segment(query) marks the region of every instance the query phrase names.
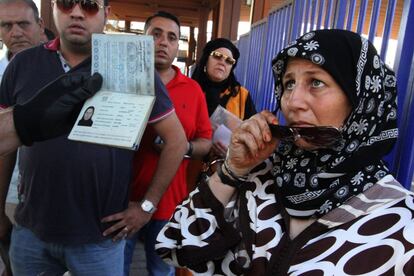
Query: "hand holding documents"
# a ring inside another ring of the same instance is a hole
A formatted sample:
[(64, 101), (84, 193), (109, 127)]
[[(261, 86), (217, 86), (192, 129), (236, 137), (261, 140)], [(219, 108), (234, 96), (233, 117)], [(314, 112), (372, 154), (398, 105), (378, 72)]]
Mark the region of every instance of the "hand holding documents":
[(93, 34), (92, 39), (92, 73), (99, 72), (103, 77), (103, 84), (101, 90), (93, 97), (86, 101), (68, 138), (72, 140), (108, 145), (129, 149), (137, 149), (153, 106), (155, 100), (154, 89), (154, 49), (152, 36)]
[(237, 117), (233, 114), (221, 106), (219, 104), (218, 106), (211, 116), (210, 119), (211, 124), (214, 131), (213, 138), (213, 143), (217, 142), (221, 142), (223, 145), (227, 146), (229, 145), (232, 131), (239, 126), (242, 121)]

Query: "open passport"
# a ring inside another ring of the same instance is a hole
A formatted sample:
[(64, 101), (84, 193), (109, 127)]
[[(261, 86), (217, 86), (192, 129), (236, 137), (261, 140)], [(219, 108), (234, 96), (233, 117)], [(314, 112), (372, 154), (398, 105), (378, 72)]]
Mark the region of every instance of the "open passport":
[(103, 77), (102, 89), (86, 101), (67, 139), (118, 147), (133, 150), (137, 149), (144, 131), (155, 100), (154, 89), (154, 45), (152, 36), (139, 35), (99, 34), (92, 34), (92, 64), (91, 69), (92, 73), (99, 72)]

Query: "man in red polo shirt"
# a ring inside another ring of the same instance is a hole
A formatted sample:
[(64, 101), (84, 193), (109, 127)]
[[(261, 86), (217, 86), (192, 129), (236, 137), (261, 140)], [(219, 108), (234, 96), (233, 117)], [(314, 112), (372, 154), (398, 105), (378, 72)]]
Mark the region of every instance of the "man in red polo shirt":
[[(167, 223), (175, 208), (188, 194), (186, 177), (189, 158), (201, 159), (210, 151), (212, 131), (209, 119), (205, 97), (198, 83), (182, 74), (177, 66), (172, 65), (178, 51), (178, 43), (180, 35), (180, 22), (174, 15), (164, 12), (158, 12), (147, 19), (144, 28), (145, 34), (154, 36), (155, 46), (155, 67), (167, 89), (176, 111), (178, 117), (185, 131), (188, 142), (188, 151), (177, 172), (161, 199), (156, 209), (149, 210), (153, 213), (151, 220), (137, 234), (127, 240), (125, 252), (125, 266), (124, 275), (129, 275), (129, 268), (137, 238), (144, 238), (147, 263), (147, 268), (151, 275), (174, 275), (174, 268), (166, 264), (155, 252), (154, 247), (157, 235), (163, 226)], [(148, 127), (145, 132), (141, 146), (134, 159), (134, 173), (130, 201), (136, 201), (142, 199), (148, 191), (148, 184), (156, 179), (158, 171), (163, 168), (157, 167), (160, 157), (159, 153), (162, 149), (163, 144), (152, 128)]]

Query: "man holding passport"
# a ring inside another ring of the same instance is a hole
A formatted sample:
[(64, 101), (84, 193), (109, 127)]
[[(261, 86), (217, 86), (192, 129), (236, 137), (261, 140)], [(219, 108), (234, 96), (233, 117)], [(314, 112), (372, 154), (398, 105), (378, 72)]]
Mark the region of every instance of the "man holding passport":
[[(130, 233), (128, 226), (130, 217), (126, 216), (111, 224), (101, 222), (102, 217), (128, 210), (128, 190), (131, 177), (133, 151), (71, 141), (64, 135), (47, 141), (34, 143), (31, 147), (23, 146), (20, 151), (20, 168), (22, 177), (19, 189), (19, 203), (15, 213), (16, 224), (13, 228), (10, 251), (11, 266), (15, 275), (61, 275), (68, 270), (74, 275), (122, 275), (125, 240), (118, 239)], [(38, 90), (49, 82), (66, 73), (90, 72), (91, 38), (92, 33), (102, 33), (110, 10), (107, 1), (101, 0), (87, 1), (63, 0), (52, 0), (53, 17), (60, 37), (44, 45), (32, 48), (17, 55), (11, 62), (6, 70), (0, 89), (0, 104), (9, 107), (26, 102)], [(174, 109), (158, 76), (155, 79), (156, 102), (149, 121), (166, 143), (165, 159), (170, 165), (162, 177), (168, 177), (174, 174), (186, 150), (186, 139), (182, 128), (175, 114)], [(7, 155), (0, 163), (1, 218), (0, 225), (9, 223), (4, 214), (4, 202), (8, 188), (8, 178), (14, 165), (7, 160), (11, 157)], [(146, 199), (156, 204), (160, 197), (158, 191), (165, 188), (154, 183), (150, 193), (146, 195)], [(111, 235), (103, 236), (104, 231), (109, 227), (115, 227), (116, 231)], [(25, 145), (30, 145), (30, 141), (22, 141)], [(138, 203), (133, 207), (142, 208)]]

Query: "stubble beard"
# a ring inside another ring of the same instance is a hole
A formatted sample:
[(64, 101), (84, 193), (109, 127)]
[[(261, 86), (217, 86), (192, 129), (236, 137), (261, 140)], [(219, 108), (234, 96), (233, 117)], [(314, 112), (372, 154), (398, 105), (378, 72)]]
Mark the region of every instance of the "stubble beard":
[(91, 52), (91, 36), (86, 36), (81, 38), (68, 36), (64, 31), (61, 35), (61, 37), (62, 41), (65, 45), (71, 52), (81, 54), (90, 54)]
[(162, 71), (166, 70), (170, 68), (172, 64), (172, 61), (171, 63), (165, 60), (159, 61), (155, 60), (154, 66), (155, 64), (155, 69), (158, 71)]

